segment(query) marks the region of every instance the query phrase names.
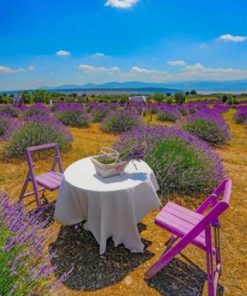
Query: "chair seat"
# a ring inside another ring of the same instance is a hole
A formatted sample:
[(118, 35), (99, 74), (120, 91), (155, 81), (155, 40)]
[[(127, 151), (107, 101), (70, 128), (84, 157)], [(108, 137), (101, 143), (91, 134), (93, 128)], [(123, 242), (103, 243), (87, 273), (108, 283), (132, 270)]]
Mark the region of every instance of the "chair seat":
[(35, 178), (37, 183), (38, 184), (43, 187), (51, 191), (53, 191), (59, 188), (61, 184), (61, 182), (63, 178), (63, 174), (59, 172), (50, 171), (48, 172), (38, 176)]
[[(181, 237), (185, 235), (200, 221), (205, 217), (200, 214), (188, 209), (171, 202), (168, 202), (164, 208), (160, 211), (156, 217), (155, 222), (157, 225), (169, 231), (175, 235)], [(205, 235), (205, 231), (202, 231), (192, 242), (194, 245), (206, 251)]]

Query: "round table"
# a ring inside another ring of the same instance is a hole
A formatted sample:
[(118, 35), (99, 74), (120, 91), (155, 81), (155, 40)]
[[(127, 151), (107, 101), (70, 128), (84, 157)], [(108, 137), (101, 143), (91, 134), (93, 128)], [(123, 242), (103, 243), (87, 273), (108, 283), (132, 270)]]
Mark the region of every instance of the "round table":
[(132, 252), (143, 252), (144, 246), (140, 238), (137, 226), (138, 222), (151, 210), (160, 207), (160, 202), (156, 192), (159, 188), (154, 174), (150, 167), (143, 161), (132, 161), (127, 165), (123, 174), (116, 176), (107, 178), (103, 178), (96, 174), (94, 165), (89, 157), (78, 161), (72, 164), (65, 170), (64, 175), (57, 199), (54, 216), (56, 221), (64, 225), (73, 225), (85, 220), (84, 228), (91, 231), (100, 246), (100, 254), (104, 253), (106, 249), (106, 241), (111, 236), (116, 246), (122, 243)]

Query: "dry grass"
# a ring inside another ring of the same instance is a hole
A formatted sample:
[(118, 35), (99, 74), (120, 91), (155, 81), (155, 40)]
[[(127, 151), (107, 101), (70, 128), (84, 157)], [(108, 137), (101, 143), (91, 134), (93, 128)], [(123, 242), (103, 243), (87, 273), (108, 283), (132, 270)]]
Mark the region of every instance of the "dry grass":
[[(247, 239), (247, 201), (246, 197), (247, 189), (246, 181), (247, 175), (247, 142), (246, 131), (243, 126), (235, 124), (232, 119), (233, 111), (229, 111), (224, 115), (230, 125), (232, 134), (232, 139), (229, 145), (217, 150), (222, 156), (227, 174), (233, 181), (233, 190), (230, 209), (224, 215), (221, 220), (222, 226), (223, 273), (221, 278), (221, 282), (226, 288), (226, 294), (231, 295), (245, 295), (247, 288), (247, 258), (246, 253)], [(147, 250), (154, 254), (151, 259), (141, 264), (135, 269), (129, 272), (124, 279), (110, 286), (90, 292), (76, 291), (76, 289), (68, 289), (65, 285), (58, 295), (97, 295), (101, 296), (108, 295), (165, 295), (156, 285), (152, 286), (144, 280), (144, 273), (152, 263), (158, 259), (164, 248), (164, 241), (168, 238), (168, 234), (154, 225), (153, 221), (157, 211), (152, 211), (142, 221), (147, 227), (140, 233), (143, 239), (152, 242)], [(116, 136), (102, 133), (99, 129), (98, 125), (95, 124), (86, 129), (71, 128), (71, 132), (74, 137), (74, 141), (71, 150), (63, 156), (63, 163), (65, 167), (71, 163), (85, 156), (94, 154), (98, 148), (104, 145), (110, 145), (116, 140)], [(12, 162), (0, 162), (0, 190), (4, 190), (12, 197), (16, 197), (19, 193), (27, 170), (27, 166), (25, 161), (16, 161)], [(205, 260), (204, 253), (193, 247), (188, 247), (185, 252), (198, 265), (202, 268), (205, 268), (204, 264)], [(173, 200), (193, 209), (199, 201), (192, 200), (188, 198), (184, 199), (178, 196), (173, 198)], [(57, 223), (53, 223), (50, 230), (54, 232), (54, 241), (61, 227)], [(47, 166), (46, 162), (41, 161), (36, 169), (42, 172)], [(48, 193), (49, 199), (54, 199), (56, 195)], [(183, 277), (175, 280), (183, 281)], [(166, 281), (165, 274), (163, 280)]]

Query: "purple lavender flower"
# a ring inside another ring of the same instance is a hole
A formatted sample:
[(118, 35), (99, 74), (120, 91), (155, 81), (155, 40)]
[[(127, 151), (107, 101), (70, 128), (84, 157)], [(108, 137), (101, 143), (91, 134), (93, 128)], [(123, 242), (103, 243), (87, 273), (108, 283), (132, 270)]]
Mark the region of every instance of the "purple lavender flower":
[[(161, 189), (163, 193), (169, 193), (173, 192), (189, 194), (208, 193), (224, 176), (223, 166), (219, 155), (212, 151), (208, 145), (196, 137), (180, 129), (161, 126), (155, 126), (151, 127), (143, 126), (132, 130), (123, 134), (114, 146), (120, 153), (127, 150), (132, 147), (132, 153), (131, 157), (146, 160), (154, 170)], [(162, 146), (157, 148), (160, 142), (167, 150), (163, 150)], [(138, 149), (133, 149), (134, 146)]]
[(30, 146), (40, 145), (41, 144), (50, 143), (54, 142), (58, 144), (60, 149), (66, 149), (72, 139), (72, 136), (62, 123), (55, 119), (53, 115), (49, 114), (50, 115), (35, 115), (27, 118), (26, 122), (16, 130), (6, 148), (6, 153), (8, 157), (21, 158), (25, 153), (25, 149)]
[(125, 110), (121, 110), (119, 111), (114, 111), (109, 113), (106, 117), (101, 124), (101, 129), (106, 132), (115, 133), (121, 133), (132, 129), (142, 124), (141, 120), (139, 115), (131, 111)]
[(14, 118), (9, 115), (5, 114), (0, 114), (0, 140), (8, 140), (16, 129), (23, 124), (22, 123), (22, 122)]
[(162, 104), (158, 113), (157, 114), (157, 119), (161, 121), (169, 121), (174, 122), (181, 117), (181, 113), (174, 107), (168, 106), (164, 104)]
[(30, 117), (37, 115), (37, 116), (48, 115), (50, 113), (50, 109), (41, 103), (36, 103), (29, 107), (25, 106), (22, 111), (22, 116), (24, 119), (28, 119)]
[(53, 106), (53, 111), (57, 112), (70, 111), (77, 111), (82, 112), (84, 110), (83, 105), (82, 103), (55, 103)]
[(184, 121), (180, 123), (183, 129), (191, 133), (196, 136), (212, 145), (219, 146), (224, 144), (231, 139), (229, 128), (225, 120), (221, 117), (220, 113), (214, 110), (210, 109), (205, 110), (205, 107), (204, 111), (200, 111), (195, 113), (190, 116)]
[(11, 117), (18, 117), (18, 116), (20, 112), (21, 111), (17, 108), (9, 104), (7, 105), (1, 105), (0, 108), (0, 114), (4, 114)]
[(237, 108), (237, 112), (235, 113), (234, 118), (235, 122), (239, 124), (246, 124), (247, 118), (247, 105), (241, 105), (243, 106), (238, 106)]
[(34, 291), (39, 295), (50, 295), (51, 291), (51, 287), (56, 286), (58, 289), (62, 282), (68, 278), (69, 273), (65, 273), (56, 281), (53, 276), (57, 269), (57, 265), (51, 265), (51, 262), (55, 255), (54, 253), (48, 253), (46, 247), (51, 231), (43, 226), (48, 222), (43, 217), (43, 209), (37, 212), (27, 213), (22, 204), (11, 202), (9, 197), (4, 193), (0, 193), (0, 255), (1, 259), (0, 280), (0, 293), (3, 288), (5, 295), (11, 295), (18, 290), (18, 295), (31, 295)]
[(58, 131), (66, 137), (67, 141), (72, 141), (73, 139), (72, 135), (69, 132), (64, 125), (55, 118), (52, 114), (47, 114), (49, 115), (36, 115), (29, 117), (27, 121), (32, 122), (38, 122), (46, 124), (53, 127), (54, 129)]

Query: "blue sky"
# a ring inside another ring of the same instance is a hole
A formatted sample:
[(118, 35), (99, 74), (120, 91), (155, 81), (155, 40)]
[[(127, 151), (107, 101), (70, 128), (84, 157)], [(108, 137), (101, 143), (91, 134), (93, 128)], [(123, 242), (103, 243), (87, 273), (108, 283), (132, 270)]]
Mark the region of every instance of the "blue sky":
[(209, 0), (205, 1), (191, 0), (101, 0), (44, 0), (40, 1), (26, 0), (0, 0), (0, 90), (37, 88), (41, 86), (53, 86), (65, 84), (82, 84), (90, 82), (99, 83), (114, 81), (132, 81), (165, 82), (187, 80), (226, 80), (247, 78), (247, 0)]

